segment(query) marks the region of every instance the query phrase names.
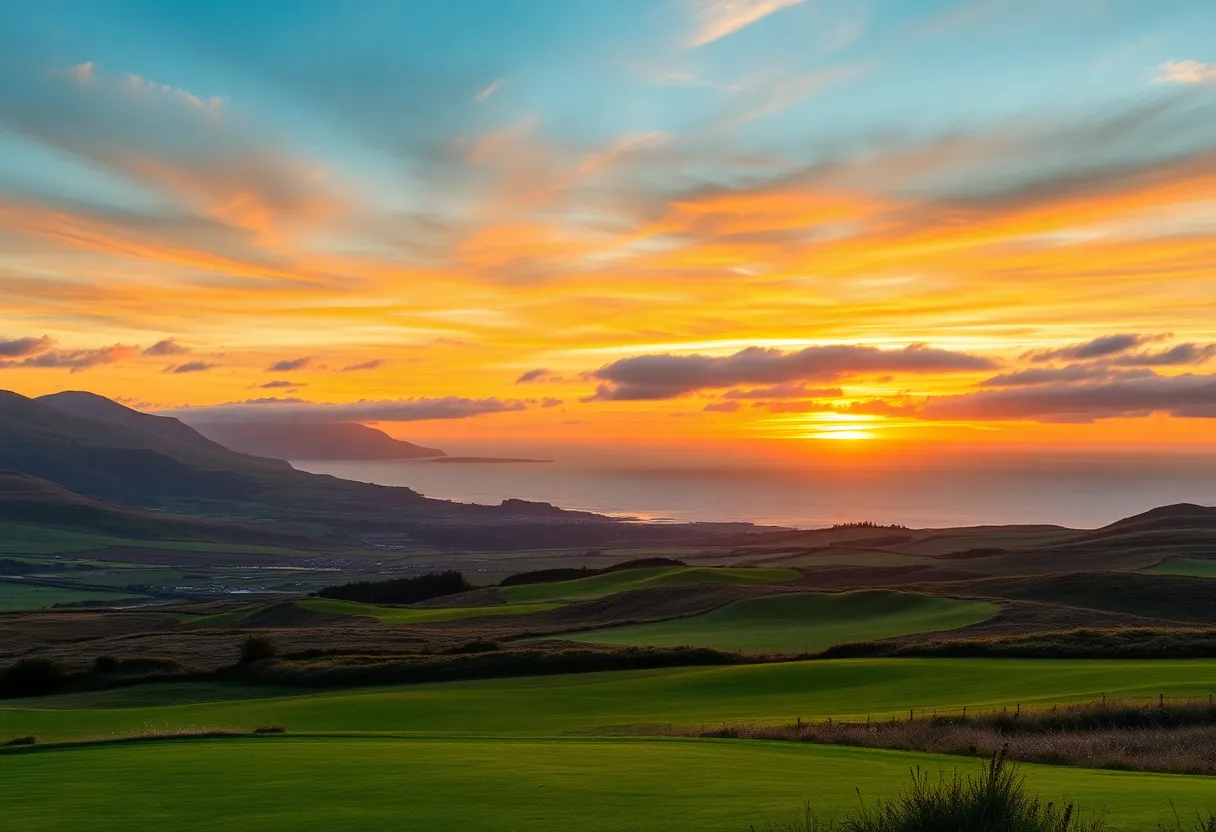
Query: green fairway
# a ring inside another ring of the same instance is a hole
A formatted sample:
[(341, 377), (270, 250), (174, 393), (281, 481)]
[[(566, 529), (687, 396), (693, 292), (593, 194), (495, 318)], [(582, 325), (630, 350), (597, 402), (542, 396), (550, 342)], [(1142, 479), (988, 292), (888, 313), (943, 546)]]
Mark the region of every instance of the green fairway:
[(756, 584), (788, 582), (802, 577), (802, 573), (792, 569), (694, 567), (654, 567), (616, 571), (570, 581), (504, 587), (499, 590), (504, 599), (514, 603), (571, 600), (586, 600), (604, 597), (626, 591), (659, 587), (684, 586), (700, 584)]
[(1216, 559), (1170, 557), (1159, 563), (1142, 571), (1158, 574), (1211, 578), (1216, 578)]
[(559, 607), (557, 603), (543, 603), (492, 605), (479, 607), (437, 608), (384, 607), (336, 600), (313, 598), (297, 601), (298, 606), (309, 611), (376, 618), (382, 623), (397, 624), (422, 624), (485, 617), (520, 615), (547, 611)]
[[(341, 829), (347, 832), (394, 830), (525, 830), (529, 832), (740, 832), (791, 816), (806, 798), (829, 812), (855, 806), (857, 788), (868, 799), (887, 796), (907, 782), (909, 769), (977, 771), (980, 761), (896, 752), (792, 744), (683, 740), (484, 740), (318, 739), (286, 738), (162, 742), (88, 747), (0, 757), (6, 788), (0, 790), (0, 816), (25, 832), (71, 832), (104, 828), (131, 830), (259, 830)], [(1105, 815), (1109, 829), (1148, 829), (1169, 816), (1171, 800), (1184, 815), (1213, 802), (1212, 779), (1026, 766), (1030, 788), (1051, 800), (1066, 798)]]
[(131, 593), (86, 589), (74, 589), (39, 585), (21, 581), (0, 581), (0, 611), (31, 610), (49, 607), (59, 604), (88, 601), (109, 602), (142, 597)]
[(987, 620), (1000, 609), (995, 604), (884, 590), (869, 590), (844, 593), (798, 593), (741, 600), (700, 616), (554, 636), (561, 639), (621, 645), (677, 646), (688, 645), (757, 654), (819, 652), (837, 644), (881, 639), (903, 635), (954, 629)]
[(47, 740), (130, 733), (151, 725), (159, 727), (282, 724), (293, 732), (392, 733), (419, 736), (550, 736), (619, 733), (639, 724), (759, 721), (784, 722), (802, 718), (889, 718), (914, 708), (950, 710), (1076, 701), (1100, 696), (1154, 698), (1159, 694), (1205, 696), (1216, 690), (1216, 660), (860, 659), (528, 677), (269, 696), (262, 690), (231, 686), (228, 701), (215, 701), (221, 695), (215, 686), (206, 687), (209, 702), (183, 705), (181, 685), (169, 686), (172, 695), (162, 699), (157, 685), (67, 696), (0, 702), (0, 739), (31, 733)]

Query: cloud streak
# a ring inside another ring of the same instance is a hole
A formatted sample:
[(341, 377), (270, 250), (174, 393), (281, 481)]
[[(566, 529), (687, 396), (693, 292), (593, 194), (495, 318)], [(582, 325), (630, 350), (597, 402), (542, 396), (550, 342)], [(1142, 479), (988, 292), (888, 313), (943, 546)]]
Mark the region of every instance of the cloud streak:
[(694, 0), (690, 3), (698, 25), (689, 42), (690, 48), (701, 47), (733, 34), (778, 12), (801, 4), (805, 0)]
[(591, 372), (589, 376), (602, 382), (590, 400), (630, 401), (671, 399), (698, 391), (752, 384), (777, 385), (808, 381), (828, 381), (861, 373), (964, 373), (996, 369), (996, 361), (986, 357), (940, 349), (921, 344), (913, 344), (901, 349), (886, 350), (864, 345), (811, 346), (796, 352), (784, 352), (778, 349), (751, 347), (728, 356), (654, 354), (622, 359)]
[(337, 404), (278, 398), (254, 399), (206, 407), (179, 408), (167, 412), (189, 423), (228, 422), (306, 423), (349, 422), (404, 422), (466, 419), (484, 415), (522, 411), (528, 408), (527, 402), (494, 398), (475, 399), (451, 396), (439, 398), (420, 398), (358, 402)]

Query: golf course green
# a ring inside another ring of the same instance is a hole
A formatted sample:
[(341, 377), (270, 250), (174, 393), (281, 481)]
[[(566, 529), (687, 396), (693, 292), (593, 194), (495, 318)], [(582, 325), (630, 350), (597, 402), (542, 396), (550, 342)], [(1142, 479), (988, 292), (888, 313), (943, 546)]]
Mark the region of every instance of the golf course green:
[(996, 604), (893, 591), (868, 590), (843, 593), (797, 593), (740, 600), (703, 615), (632, 626), (605, 628), (553, 637), (562, 639), (604, 644), (650, 646), (697, 646), (751, 654), (819, 652), (837, 644), (883, 639), (904, 635), (955, 629), (987, 620), (1000, 609)]
[[(496, 829), (535, 832), (741, 832), (792, 816), (806, 798), (828, 813), (855, 805), (858, 788), (867, 800), (887, 796), (907, 782), (909, 769), (976, 771), (981, 761), (919, 754), (797, 744), (699, 740), (573, 740), (316, 738), (290, 737), (155, 741), (45, 750), (0, 757), (5, 788), (0, 789), (0, 815), (24, 832), (73, 832), (93, 829), (222, 831), (246, 828), (269, 832), (315, 828), (360, 832), (406, 829), (461, 832)], [(1111, 830), (1151, 829), (1170, 815), (1171, 800), (1180, 812), (1193, 812), (1212, 802), (1211, 778), (1027, 766), (1028, 785), (1048, 800), (1076, 800), (1083, 809), (1103, 813)]]
[(788, 582), (802, 577), (802, 573), (791, 569), (758, 568), (674, 567), (652, 567), (616, 571), (568, 581), (502, 587), (499, 592), (509, 602), (516, 603), (594, 599), (632, 590), (663, 587), (688, 586), (700, 584), (759, 584)]

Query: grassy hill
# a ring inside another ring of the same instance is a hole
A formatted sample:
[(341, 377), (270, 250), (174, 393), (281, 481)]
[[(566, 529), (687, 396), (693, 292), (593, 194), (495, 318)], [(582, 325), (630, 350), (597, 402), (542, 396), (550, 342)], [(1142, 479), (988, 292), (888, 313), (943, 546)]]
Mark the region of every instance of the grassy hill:
[(61, 536), (66, 534), (69, 548), (93, 548), (74, 544), (73, 533), (134, 541), (194, 541), (239, 543), (248, 545), (315, 546), (315, 541), (301, 534), (277, 530), (273, 526), (233, 523), (196, 517), (128, 508), (74, 493), (54, 483), (26, 474), (0, 470), (0, 550), (7, 550), (6, 542), (28, 540), (36, 544), (42, 542), (43, 535), (22, 532), (32, 527), (44, 527)]
[(501, 596), (511, 603), (568, 600), (590, 600), (632, 590), (712, 584), (738, 585), (780, 583), (799, 579), (803, 574), (792, 569), (709, 567), (653, 567), (615, 571), (586, 578), (560, 582), (502, 587), (498, 591)]
[(987, 620), (999, 610), (996, 604), (881, 590), (870, 590), (835, 594), (821, 593), (784, 594), (741, 600), (702, 615), (633, 626), (610, 628), (553, 636), (558, 639), (620, 645), (657, 646), (696, 646), (755, 654), (820, 652), (838, 644), (882, 639), (911, 634), (955, 629)]

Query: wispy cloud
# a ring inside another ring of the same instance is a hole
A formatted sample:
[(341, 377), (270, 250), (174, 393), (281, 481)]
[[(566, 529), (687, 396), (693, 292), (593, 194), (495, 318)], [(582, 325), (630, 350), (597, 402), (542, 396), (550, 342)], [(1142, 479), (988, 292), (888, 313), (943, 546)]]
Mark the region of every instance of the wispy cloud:
[(802, 4), (805, 0), (695, 0), (691, 3), (698, 25), (688, 45), (692, 48), (700, 47), (735, 33), (779, 11)]
[(275, 423), (355, 421), (360, 422), (403, 422), (462, 419), (489, 414), (527, 410), (528, 402), (493, 398), (474, 399), (453, 396), (438, 398), (419, 398), (379, 401), (361, 401), (343, 404), (320, 403), (293, 398), (275, 398), (253, 399), (212, 406), (181, 408), (169, 412), (189, 422), (248, 421)]
[(1208, 64), (1193, 60), (1168, 61), (1158, 67), (1155, 79), (1156, 83), (1197, 85), (1206, 84), (1216, 84), (1216, 64)]
[(509, 79), (505, 78), (497, 78), (488, 85), (477, 92), (475, 96), (475, 101), (481, 103), (486, 101), (504, 87)]
[(200, 360), (189, 362), (179, 365), (167, 367), (164, 372), (175, 374), (186, 374), (210, 371), (219, 365)]
[(378, 369), (386, 363), (383, 359), (373, 359), (371, 360), (346, 366), (338, 371), (344, 373), (367, 371)]
[(94, 349), (58, 350), (45, 351), (19, 360), (0, 361), (0, 369), (15, 368), (66, 369), (73, 373), (79, 373), (99, 366), (117, 363), (137, 355), (140, 349), (136, 346), (116, 344), (112, 346)]
[(191, 352), (189, 348), (180, 344), (174, 339), (170, 338), (158, 342), (142, 351), (142, 355), (161, 357), (180, 355)]
[(290, 372), (304, 368), (313, 362), (313, 356), (305, 356), (299, 358), (276, 361), (266, 368), (265, 372)]

